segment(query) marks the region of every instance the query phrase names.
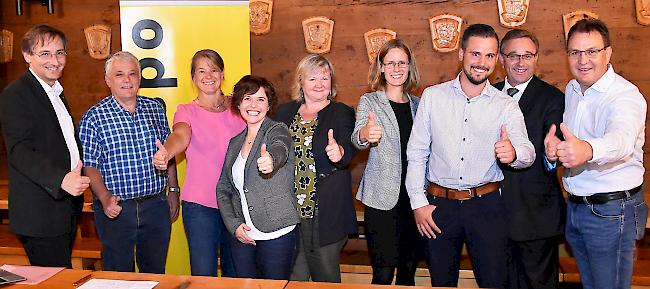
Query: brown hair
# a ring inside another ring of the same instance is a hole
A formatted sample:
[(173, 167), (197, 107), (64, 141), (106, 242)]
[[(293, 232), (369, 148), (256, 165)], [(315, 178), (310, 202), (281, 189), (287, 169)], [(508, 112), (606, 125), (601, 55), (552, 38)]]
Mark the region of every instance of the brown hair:
[(570, 29), (567, 36), (566, 46), (568, 49), (568, 43), (572, 36), (576, 33), (590, 33), (595, 31), (599, 33), (601, 36), (605, 47), (611, 47), (611, 41), (609, 31), (605, 23), (599, 19), (589, 18), (580, 20), (573, 25)]
[(216, 67), (222, 72), (224, 71), (224, 62), (220, 55), (215, 51), (211, 49), (202, 49), (204, 50), (197, 51), (192, 58), (191, 65), (191, 78), (194, 78), (196, 67), (199, 60), (203, 58), (207, 59)]
[(520, 29), (514, 29), (507, 32), (501, 41), (500, 46), (500, 53), (503, 54), (505, 53), (504, 49), (505, 43), (511, 40), (523, 38), (528, 38), (534, 43), (535, 47), (537, 53), (539, 49), (539, 41), (537, 37), (531, 32), (526, 30)]
[(250, 75), (246, 75), (239, 80), (235, 85), (233, 89), (233, 93), (231, 103), (231, 107), (232, 111), (239, 111), (239, 106), (246, 95), (250, 95), (254, 94), (261, 88), (263, 88), (267, 97), (269, 108), (269, 113), (273, 112), (273, 109), (277, 103), (278, 99), (274, 88), (272, 84), (266, 79), (262, 77), (258, 76)]
[(495, 31), (494, 28), (486, 24), (482, 24), (473, 24), (466, 28), (462, 35), (461, 42), (461, 47), (464, 51), (467, 47), (470, 37), (494, 38), (495, 38), (498, 45), (499, 41), (498, 36)]
[(47, 25), (43, 24), (39, 24), (32, 27), (26, 32), (22, 39), (21, 44), (21, 49), (23, 53), (31, 55), (34, 53), (33, 49), (38, 43), (44, 45), (46, 41), (53, 41), (56, 37), (60, 38), (63, 43), (64, 49), (67, 48), (67, 41), (64, 33), (57, 29)]
[(329, 70), (331, 84), (328, 99), (333, 99), (337, 93), (335, 82), (335, 75), (334, 68), (331, 62), (324, 56), (316, 54), (309, 54), (301, 60), (297, 66), (292, 87), (292, 99), (298, 101), (304, 101), (304, 93), (302, 89), (302, 81), (306, 76), (309, 73), (317, 69)]
[(396, 48), (400, 49), (407, 55), (409, 67), (409, 72), (408, 77), (402, 86), (404, 91), (410, 93), (414, 91), (418, 87), (419, 83), (420, 77), (415, 58), (409, 46), (400, 39), (393, 39), (386, 42), (381, 46), (373, 63), (370, 67), (369, 76), (369, 81), (370, 87), (374, 90), (381, 90), (385, 89), (387, 83), (384, 74), (381, 69), (385, 56), (391, 49)]

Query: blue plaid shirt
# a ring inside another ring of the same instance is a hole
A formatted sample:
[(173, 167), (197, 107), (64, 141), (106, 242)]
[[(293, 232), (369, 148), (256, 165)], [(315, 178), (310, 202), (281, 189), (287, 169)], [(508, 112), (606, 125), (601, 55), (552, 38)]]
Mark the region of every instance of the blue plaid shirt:
[(92, 107), (85, 113), (80, 122), (79, 135), (83, 149), (84, 166), (97, 168), (102, 176), (107, 189), (114, 195), (126, 200), (160, 193), (166, 186), (168, 178), (166, 172), (156, 170), (153, 164), (153, 156), (157, 150), (154, 140), (158, 139), (164, 143), (170, 131), (167, 119), (162, 105), (155, 100), (147, 97), (137, 96), (134, 115), (118, 104), (113, 96), (108, 96)]

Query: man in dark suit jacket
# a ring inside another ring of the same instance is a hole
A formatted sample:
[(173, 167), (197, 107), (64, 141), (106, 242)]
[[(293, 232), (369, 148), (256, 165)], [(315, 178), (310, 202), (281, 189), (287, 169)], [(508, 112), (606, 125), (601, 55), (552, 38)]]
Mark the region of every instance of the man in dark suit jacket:
[(83, 202), (81, 195), (89, 186), (89, 179), (81, 175), (80, 151), (72, 119), (65, 99), (62, 93), (63, 89), (58, 81), (66, 62), (66, 38), (60, 30), (44, 25), (38, 25), (31, 28), (22, 39), (22, 53), (29, 66), (29, 71), (7, 86), (0, 96), (0, 109), (4, 139), (6, 144), (9, 179), (9, 213), (10, 227), (22, 243), (30, 261), (31, 265), (71, 267), (71, 253), (76, 231), (76, 216), (80, 213)]
[(500, 60), (507, 74), (506, 81), (495, 84), (497, 88), (502, 90), (517, 100), (524, 116), (529, 138), (535, 147), (537, 157), (532, 166), (521, 170), (513, 169), (507, 166), (501, 166), (505, 177), (501, 188), (507, 210), (509, 229), (506, 288), (558, 288), (558, 245), (564, 226), (565, 205), (561, 189), (555, 171), (546, 170), (544, 164), (544, 138), (552, 124), (558, 125), (562, 120), (564, 108), (564, 94), (553, 86), (541, 80), (534, 75), (538, 56), (539, 43), (536, 37), (528, 31), (516, 29), (510, 31), (504, 36), (500, 48)]

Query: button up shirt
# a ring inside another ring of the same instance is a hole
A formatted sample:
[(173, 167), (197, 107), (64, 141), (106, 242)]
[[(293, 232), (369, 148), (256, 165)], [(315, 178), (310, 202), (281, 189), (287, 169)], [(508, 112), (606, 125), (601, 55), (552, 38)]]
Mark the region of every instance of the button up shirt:
[(71, 116), (63, 101), (60, 97), (63, 91), (63, 88), (57, 79), (52, 87), (51, 86), (38, 77), (31, 68), (29, 70), (35, 77), (41, 85), (46, 93), (53, 107), (67, 147), (69, 152), (71, 165), (70, 170), (72, 170), (77, 164), (80, 159), (80, 154), (75, 137), (75, 130)]
[(636, 86), (614, 72), (610, 64), (605, 74), (582, 94), (579, 82), (571, 79), (566, 88), (564, 122), (575, 136), (589, 143), (593, 150), (593, 156), (591, 160), (579, 167), (564, 170), (563, 182), (566, 190), (573, 195), (582, 196), (587, 196), (599, 193), (628, 190), (639, 186), (643, 181), (644, 168), (642, 147), (645, 139), (645, 123), (647, 104), (645, 99)]
[(112, 95), (105, 98), (86, 112), (81, 120), (79, 133), (84, 153), (84, 166), (96, 168), (101, 174), (107, 189), (114, 195), (120, 196), (121, 199), (126, 200), (160, 193), (166, 187), (167, 179), (166, 172), (155, 169), (152, 160), (157, 148), (155, 144), (157, 138), (164, 144), (169, 134), (169, 126), (163, 107), (155, 100), (145, 97), (137, 96), (135, 112), (133, 114), (123, 108)]
[(527, 81), (516, 86), (512, 87), (508, 81), (507, 76), (504, 82), (504, 86), (502, 90), (502, 92), (506, 94), (507, 96), (507, 90), (510, 88), (516, 88), (518, 91), (512, 97), (515, 101), (519, 102), (525, 90), (532, 79), (532, 75)]
[(427, 88), (423, 93), (414, 122), (407, 150), (408, 165), (406, 181), (406, 186), (410, 199), (411, 207), (415, 209), (429, 204), (426, 195), (426, 180), (447, 188), (458, 189), (473, 188), (488, 183), (503, 180), (503, 174), (499, 167), (493, 145), (500, 140), (501, 126), (505, 124), (508, 136), (516, 152), (516, 159), (509, 165), (515, 168), (524, 168), (530, 166), (535, 158), (535, 150), (528, 138), (523, 116), (517, 102), (488, 83), (479, 96), (469, 99), (461, 89), (459, 76), (453, 80)]

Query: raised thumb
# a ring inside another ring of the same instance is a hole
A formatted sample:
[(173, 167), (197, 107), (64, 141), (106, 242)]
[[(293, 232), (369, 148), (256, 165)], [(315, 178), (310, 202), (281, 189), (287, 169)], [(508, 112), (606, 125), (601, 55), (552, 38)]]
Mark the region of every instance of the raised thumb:
[(552, 124), (551, 127), (550, 127), (546, 137), (548, 138), (549, 137), (553, 137), (556, 133), (556, 125), (554, 124)]
[(261, 146), (261, 154), (262, 156), (268, 153), (266, 149), (266, 144), (263, 143)]
[(336, 144), (336, 142), (333, 135), (333, 129), (329, 129), (328, 134), (328, 145), (335, 144)]
[(575, 138), (575, 136), (574, 136), (566, 125), (567, 124), (561, 123), (560, 125), (560, 129), (563, 135), (565, 140), (567, 141)]
[(78, 174), (81, 174), (81, 169), (82, 171), (83, 164), (81, 160), (80, 159), (77, 163), (77, 164), (73, 169), (72, 171)]
[(501, 140), (507, 140), (508, 138), (507, 132), (506, 130), (506, 126), (505, 124), (501, 126)]
[(164, 146), (162, 144), (160, 140), (156, 139), (156, 141), (155, 142), (158, 149), (159, 150), (165, 151), (166, 150)]
[(371, 110), (368, 115), (368, 125), (370, 126), (374, 126), (375, 124), (375, 116), (373, 112)]

